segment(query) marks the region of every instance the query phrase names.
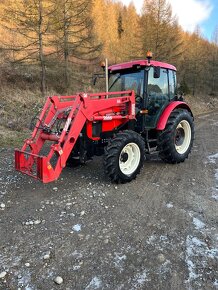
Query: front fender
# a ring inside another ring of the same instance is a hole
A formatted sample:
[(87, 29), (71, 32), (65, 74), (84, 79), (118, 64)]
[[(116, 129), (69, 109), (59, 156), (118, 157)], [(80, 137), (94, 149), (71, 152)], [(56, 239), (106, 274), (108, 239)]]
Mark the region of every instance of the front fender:
[(170, 115), (173, 110), (179, 108), (183, 108), (189, 111), (193, 117), (193, 114), (190, 108), (187, 103), (180, 101), (175, 101), (171, 103), (164, 109), (164, 110), (161, 116), (160, 117), (156, 127), (156, 130), (164, 130), (167, 123), (168, 119)]

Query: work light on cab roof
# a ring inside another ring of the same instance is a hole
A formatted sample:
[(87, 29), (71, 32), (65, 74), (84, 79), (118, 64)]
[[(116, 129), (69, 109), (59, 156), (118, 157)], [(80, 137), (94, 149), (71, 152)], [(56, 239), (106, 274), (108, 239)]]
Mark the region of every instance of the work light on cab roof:
[[(176, 84), (176, 70), (175, 66), (162, 62), (152, 60), (152, 52), (148, 51), (145, 59), (132, 61), (108, 66), (108, 59), (100, 63), (105, 72), (105, 78), (106, 92), (89, 94), (81, 92), (71, 96), (55, 96), (49, 97), (39, 117), (35, 117), (36, 123), (31, 138), (26, 140), (21, 150), (15, 150), (15, 162), (16, 170), (29, 175), (46, 183), (56, 180), (65, 166), (83, 164), (95, 155), (103, 155), (105, 173), (113, 182), (124, 183), (135, 179), (143, 166), (146, 155), (158, 154), (164, 162), (173, 163), (183, 162), (188, 157), (193, 145), (194, 131), (193, 115), (189, 107), (177, 93)], [(50, 142), (50, 152), (42, 157), (42, 152), (47, 152), (43, 146)], [(97, 73), (94, 78), (95, 82), (98, 77), (104, 77), (103, 73)]]
[(100, 65), (104, 70), (106, 65), (105, 61), (102, 61), (101, 60)]
[(152, 51), (149, 50), (148, 52), (147, 50), (146, 57), (148, 59), (148, 63), (150, 63), (151, 58), (152, 60), (153, 55)]

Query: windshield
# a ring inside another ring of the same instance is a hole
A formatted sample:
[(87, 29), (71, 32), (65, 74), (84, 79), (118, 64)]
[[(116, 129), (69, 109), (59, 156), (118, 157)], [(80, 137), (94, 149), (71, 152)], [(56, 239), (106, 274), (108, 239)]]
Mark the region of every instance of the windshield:
[(128, 73), (130, 72), (111, 73), (109, 76), (109, 92), (116, 92), (121, 91), (134, 90), (136, 95), (141, 96), (142, 98), (143, 94), (144, 72), (144, 70), (139, 70), (137, 71)]

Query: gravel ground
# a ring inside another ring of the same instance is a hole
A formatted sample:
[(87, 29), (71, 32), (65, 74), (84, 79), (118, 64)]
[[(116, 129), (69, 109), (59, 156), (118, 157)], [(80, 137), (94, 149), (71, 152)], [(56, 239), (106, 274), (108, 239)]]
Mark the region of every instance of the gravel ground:
[(192, 153), (185, 163), (177, 165), (164, 164), (156, 155), (145, 162), (144, 167), (137, 179), (129, 184), (117, 185), (110, 183), (103, 174), (102, 162), (101, 158), (97, 158), (83, 166), (75, 168), (65, 168), (59, 181), (49, 184), (43, 184), (13, 170), (13, 149), (0, 149), (0, 289), (23, 289), (30, 290), (41, 289), (45, 290), (56, 289), (80, 290), (105, 289), (127, 290), (132, 289), (218, 289), (218, 133), (218, 111), (196, 118), (196, 137)]

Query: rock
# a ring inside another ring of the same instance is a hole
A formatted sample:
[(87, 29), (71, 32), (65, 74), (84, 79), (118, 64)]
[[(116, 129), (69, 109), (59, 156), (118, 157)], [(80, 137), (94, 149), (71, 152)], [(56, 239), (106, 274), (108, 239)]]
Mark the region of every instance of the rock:
[(6, 278), (4, 277), (8, 274), (6, 273), (8, 272), (4, 271), (0, 273), (0, 279)]
[(5, 208), (5, 204), (3, 203), (0, 204), (1, 209), (4, 209)]
[(108, 244), (109, 243), (109, 239), (105, 239), (104, 242), (104, 244)]
[(41, 220), (38, 220), (34, 221), (34, 224), (37, 225), (41, 223)]
[(29, 221), (29, 225), (33, 225), (33, 221)]
[(25, 266), (28, 267), (30, 266), (30, 263), (26, 262), (28, 263), (25, 263)]
[(50, 259), (50, 254), (48, 253), (49, 254), (45, 254), (43, 257), (44, 260), (46, 260)]
[(55, 283), (59, 285), (63, 283), (63, 278), (59, 276), (57, 276), (54, 280)]
[(73, 231), (77, 232), (81, 231), (81, 225), (79, 224), (77, 224), (73, 226), (72, 229)]
[(81, 211), (80, 216), (83, 216), (85, 213), (85, 211)]
[(163, 254), (159, 254), (157, 258), (158, 258), (159, 262), (162, 263), (166, 260), (165, 256)]
[(27, 222), (24, 224), (28, 225), (31, 223)]
[(166, 207), (169, 208), (173, 208), (173, 205), (170, 201), (167, 205), (166, 203)]
[(53, 190), (56, 191), (59, 189), (56, 187), (54, 187)]

